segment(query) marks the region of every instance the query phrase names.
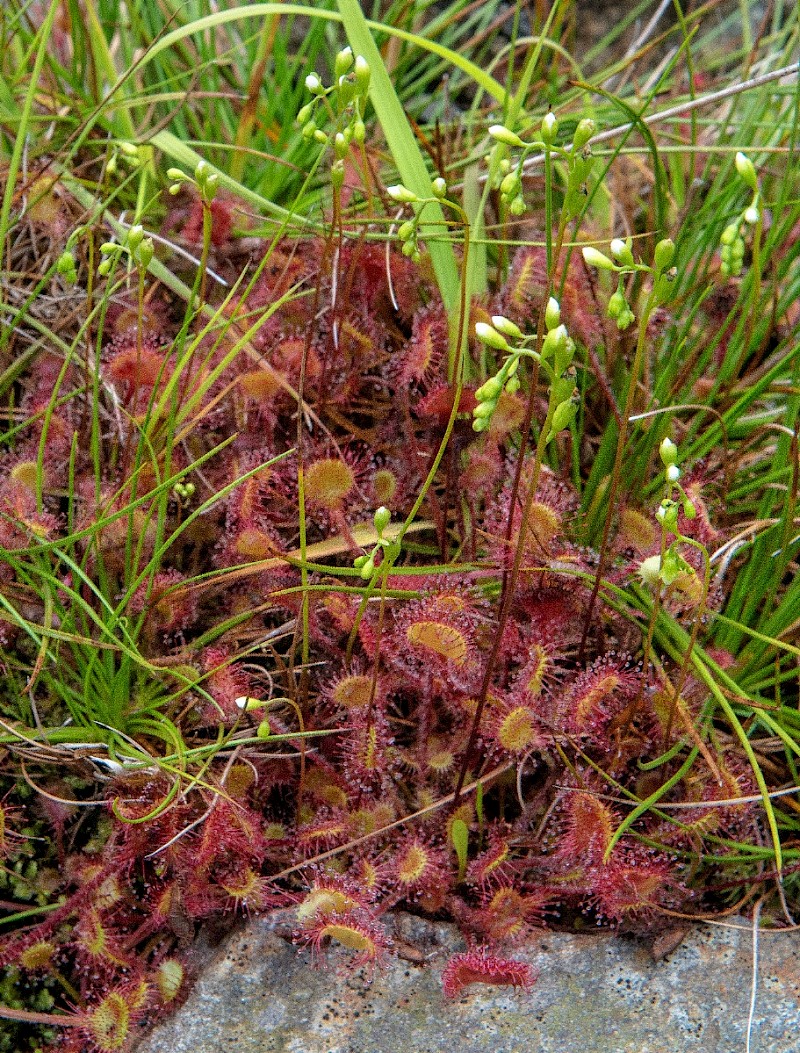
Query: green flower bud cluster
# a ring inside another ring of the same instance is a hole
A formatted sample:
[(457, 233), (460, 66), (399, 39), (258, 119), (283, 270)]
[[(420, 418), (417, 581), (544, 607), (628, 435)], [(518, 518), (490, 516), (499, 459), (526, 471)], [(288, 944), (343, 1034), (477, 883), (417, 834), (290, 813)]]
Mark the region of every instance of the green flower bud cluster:
[[(522, 178), (524, 162), (528, 154), (536, 150), (548, 149), (553, 145), (558, 129), (558, 123), (554, 114), (549, 111), (542, 120), (540, 128), (540, 138), (527, 142), (511, 130), (502, 125), (489, 126), (488, 133), (496, 142), (490, 160), (490, 167), (493, 171), (494, 189), (499, 191), (501, 203), (514, 216), (521, 216), (526, 209), (522, 192)], [(514, 165), (504, 154), (503, 146), (522, 151)]]
[(185, 507), (194, 495), (196, 488), (194, 483), (190, 482), (186, 483), (179, 479), (173, 486), (172, 491), (179, 504)]
[(103, 278), (112, 273), (112, 269), (117, 258), (123, 250), (121, 245), (116, 244), (114, 241), (104, 241), (100, 248), (103, 257), (97, 265), (97, 273)]
[[(617, 288), (610, 298), (607, 308), (607, 317), (615, 321), (619, 330), (623, 331), (630, 327), (636, 319), (625, 295), (623, 271), (619, 272)], [(610, 242), (609, 249), (618, 267), (623, 268), (635, 268), (635, 263), (632, 252), (632, 238), (624, 240), (617, 238)]]
[(545, 327), (547, 331), (539, 353), (525, 346), (534, 336), (526, 337), (516, 324), (502, 316), (493, 316), (491, 325), (481, 322), (476, 323), (475, 332), (481, 344), (507, 355), (498, 372), (475, 391), (476, 405), (473, 411), (473, 431), (482, 432), (488, 429), (503, 390), (514, 394), (520, 387), (518, 374), (519, 363), (522, 357), (535, 358), (551, 380), (550, 401), (554, 408), (546, 441), (550, 441), (557, 433), (570, 425), (577, 412), (579, 397), (575, 384), (575, 373), (572, 364), (575, 353), (575, 345), (560, 318), (560, 305), (551, 296), (545, 310)]
[(624, 331), (636, 320), (629, 303), (626, 299), (624, 292), (624, 286), (622, 277), (619, 278), (617, 288), (610, 298), (607, 308), (607, 317), (615, 321), (619, 330)]
[(103, 256), (97, 268), (98, 274), (103, 277), (110, 275), (116, 259), (121, 251), (121, 247), (113, 243), (104, 243), (101, 247), (101, 252)]
[(119, 258), (124, 255), (140, 270), (145, 271), (149, 265), (154, 255), (154, 244), (152, 238), (146, 236), (143, 227), (139, 224), (133, 224), (128, 230), (125, 241), (121, 243), (111, 242), (104, 243), (99, 247), (103, 257), (98, 266), (98, 274), (102, 276), (108, 276)]
[(550, 394), (556, 405), (552, 416), (550, 428), (545, 441), (549, 443), (561, 431), (568, 428), (576, 417), (580, 403), (580, 394), (575, 384), (574, 370), (553, 382)]
[(522, 345), (527, 339), (521, 330), (510, 320), (500, 315), (492, 317), (492, 325), (482, 322), (475, 323), (475, 333), (479, 341), (491, 349), (505, 353), (506, 357), (497, 373), (481, 385), (475, 392), (476, 405), (473, 411), (473, 430), (479, 433), (488, 429), (503, 389), (513, 394), (521, 387), (518, 375), (519, 361), (525, 351), (523, 346), (513, 347), (507, 340), (512, 339)]
[(569, 336), (566, 327), (560, 320), (560, 306), (552, 296), (548, 302), (545, 313), (545, 323), (547, 332), (542, 344), (541, 353), (542, 362), (552, 362), (552, 371), (554, 379), (560, 379), (572, 362), (575, 352), (575, 343)]
[[(297, 112), (296, 123), (301, 129), (304, 138), (332, 148), (334, 155), (331, 176), (334, 189), (340, 189), (344, 179), (344, 162), (353, 142), (360, 145), (365, 142), (366, 128), (363, 117), (368, 97), (371, 73), (368, 63), (362, 56), (355, 56), (349, 46), (341, 50), (335, 57), (333, 83), (326, 87), (315, 72), (306, 77), (305, 86), (314, 97)], [(335, 130), (329, 134), (319, 127), (324, 115), (325, 120), (333, 119)]]
[(720, 238), (721, 273), (724, 277), (737, 276), (742, 272), (745, 249), (745, 235), (748, 229), (757, 225), (761, 219), (761, 199), (757, 176), (754, 165), (743, 153), (737, 152), (735, 160), (736, 171), (752, 192), (752, 197), (748, 206), (741, 212), (737, 218), (725, 227)]
[(541, 360), (546, 369), (550, 368), (552, 379), (549, 394), (550, 405), (554, 407), (550, 421), (550, 428), (545, 440), (548, 444), (559, 432), (569, 427), (576, 415), (580, 402), (579, 392), (575, 385), (575, 371), (572, 365), (575, 353), (575, 344), (560, 319), (560, 304), (551, 296), (545, 310), (545, 324), (547, 332), (541, 346)]
[(677, 273), (677, 269), (672, 266), (675, 252), (674, 243), (669, 239), (662, 239), (655, 247), (653, 265), (649, 266), (635, 262), (632, 250), (632, 239), (614, 238), (609, 245), (609, 256), (592, 246), (583, 247), (582, 252), (585, 263), (590, 267), (615, 273), (619, 276), (616, 290), (609, 299), (606, 316), (616, 321), (618, 329), (625, 331), (636, 319), (625, 295), (624, 276), (636, 272), (650, 273), (654, 279), (655, 305), (667, 302), (671, 293), (671, 285)]
[[(522, 178), (524, 162), (528, 154), (536, 150), (548, 150), (553, 146), (558, 130), (558, 122), (553, 112), (548, 112), (542, 120), (540, 127), (540, 138), (527, 143), (511, 130), (502, 125), (489, 126), (488, 133), (497, 142), (490, 158), (490, 167), (494, 173), (494, 189), (499, 191), (501, 203), (512, 216), (521, 216), (526, 208), (522, 192)], [(503, 147), (522, 150), (515, 165), (504, 155)]]
[[(489, 166), (492, 173), (492, 185), (494, 190), (499, 191), (502, 205), (506, 207), (512, 215), (519, 216), (526, 210), (521, 191), (522, 185), (521, 180), (522, 162), (530, 146), (516, 134), (504, 126), (499, 124), (490, 126), (488, 130), (489, 134), (495, 141), (489, 159)], [(506, 155), (506, 147), (524, 150), (521, 158), (512, 171), (512, 163)]]
[(143, 151), (140, 147), (130, 142), (124, 141), (120, 141), (114, 148), (106, 164), (106, 174), (113, 175), (117, 172), (120, 159), (133, 167), (137, 167), (144, 162)]
[[(241, 712), (253, 715), (279, 704), (284, 704), (289, 700), (282, 696), (276, 696), (266, 699), (262, 699), (250, 696), (240, 696), (235, 699), (235, 705)], [(265, 716), (260, 720), (255, 733), (256, 737), (261, 740), (268, 740), (273, 733), (269, 718)]]
[[(565, 199), (565, 207), (568, 218), (574, 218), (583, 210), (586, 194), (586, 185), (593, 163), (589, 142), (597, 130), (595, 122), (590, 119), (584, 119), (579, 122), (574, 133), (571, 148), (555, 146), (559, 127), (558, 121), (552, 112), (548, 112), (542, 120), (538, 138), (527, 142), (504, 125), (489, 126), (488, 133), (496, 141), (490, 157), (490, 167), (493, 174), (493, 187), (500, 192), (501, 204), (507, 207), (510, 215), (519, 216), (526, 210), (522, 192), (522, 177), (525, 159), (532, 151), (543, 151), (560, 156), (567, 165), (567, 183)], [(507, 147), (522, 151), (514, 165), (505, 154)]]
[(417, 264), (421, 258), (421, 252), (419, 246), (419, 229), (422, 212), (425, 205), (435, 201), (445, 201), (447, 193), (447, 184), (443, 178), (438, 177), (431, 182), (431, 197), (421, 197), (402, 184), (389, 185), (386, 189), (386, 194), (392, 200), (402, 205), (412, 205), (417, 206), (412, 217), (401, 224), (397, 231), (401, 246), (402, 253)]
[(673, 482), (677, 482), (680, 477), (680, 470), (677, 465), (677, 456), (678, 452), (676, 444), (667, 436), (662, 441), (659, 448), (659, 456), (665, 468), (668, 481)]
[(499, 191), (501, 204), (508, 209), (509, 213), (514, 216), (519, 216), (523, 214), (526, 208), (522, 192), (522, 161), (512, 169), (511, 163), (508, 158), (502, 158), (499, 163), (499, 175), (496, 187)]
[[(398, 236), (401, 243), (401, 250), (403, 254), (417, 264), (421, 259), (421, 253), (418, 242), (419, 232), (419, 211), (412, 218), (403, 222), (398, 229)], [(396, 187), (388, 188), (390, 197), (392, 196), (391, 191), (397, 189)]]
[[(354, 566), (360, 573), (361, 579), (370, 580), (373, 576), (377, 566), (382, 565), (382, 562), (387, 560), (393, 564), (399, 555), (400, 549), (399, 543), (386, 537), (385, 533), (391, 522), (391, 511), (383, 505), (374, 512), (373, 521), (377, 536), (377, 541), (370, 553), (361, 555), (354, 560)], [(381, 564), (376, 562), (382, 553)]]
[(195, 187), (202, 201), (209, 204), (213, 201), (218, 189), (218, 176), (205, 160), (200, 160), (195, 168), (193, 176), (188, 175), (180, 169), (176, 168), (167, 169), (167, 176), (172, 181), (168, 192), (173, 195), (179, 193), (184, 183)]
[(669, 586), (681, 580), (690, 581), (696, 578), (695, 571), (679, 552), (679, 544), (684, 543), (697, 544), (682, 536), (679, 525), (679, 517), (681, 510), (687, 519), (695, 519), (697, 512), (693, 503), (679, 482), (681, 471), (678, 465), (678, 447), (669, 437), (665, 437), (659, 447), (659, 456), (665, 471), (666, 488), (665, 495), (656, 509), (655, 518), (665, 531), (675, 535), (672, 543), (659, 555), (649, 557), (640, 564), (638, 573), (644, 583), (654, 588), (660, 585)]
[(64, 249), (56, 262), (55, 270), (62, 278), (67, 285), (71, 286), (76, 284), (78, 279), (77, 270), (77, 262), (75, 252), (76, 245), (88, 229), (82, 225), (75, 228), (70, 234)]
[(722, 233), (720, 240), (721, 272), (724, 277), (737, 276), (742, 273), (745, 250), (744, 230), (743, 225), (740, 220), (726, 226)]
[[(656, 511), (657, 520), (675, 533), (678, 513), (682, 509), (687, 519), (694, 519), (696, 515), (696, 510), (694, 505), (679, 482), (682, 473), (678, 465), (678, 449), (676, 445), (669, 437), (665, 437), (659, 447), (659, 455), (665, 470), (668, 495), (661, 503)], [(674, 490), (677, 490), (680, 500), (674, 500)]]
[(77, 273), (75, 256), (68, 247), (59, 257), (56, 264), (56, 271), (70, 287), (77, 282)]

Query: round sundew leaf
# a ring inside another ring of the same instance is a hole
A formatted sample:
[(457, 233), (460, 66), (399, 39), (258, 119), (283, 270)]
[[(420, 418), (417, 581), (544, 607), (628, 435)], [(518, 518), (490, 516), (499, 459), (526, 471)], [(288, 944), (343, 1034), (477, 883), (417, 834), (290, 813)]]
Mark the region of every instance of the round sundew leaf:
[(89, 1017), (88, 1028), (97, 1047), (103, 1053), (112, 1053), (112, 1051), (122, 1049), (128, 1037), (130, 1025), (130, 1008), (127, 1002), (118, 992), (112, 991), (98, 1004)]
[(419, 881), (423, 876), (430, 863), (430, 855), (423, 845), (416, 843), (411, 843), (398, 861), (397, 874), (398, 879), (402, 885), (412, 885)]
[(368, 953), (370, 956), (374, 956), (375, 948), (374, 942), (368, 934), (360, 931), (356, 928), (342, 923), (328, 923), (321, 931), (321, 936), (330, 938), (349, 949)]
[(337, 683), (332, 692), (333, 699), (341, 706), (347, 710), (367, 707), (372, 697), (372, 677), (362, 674), (353, 674), (342, 679)]
[(407, 638), (411, 644), (428, 650), (438, 654), (457, 665), (463, 665), (467, 655), (467, 642), (463, 633), (453, 626), (437, 621), (425, 620), (412, 623), (407, 629), (406, 634)]
[(177, 959), (165, 959), (158, 966), (156, 977), (156, 981), (159, 993), (164, 1002), (171, 1002), (177, 997), (183, 982), (185, 971), (183, 966)]
[(536, 741), (537, 733), (533, 714), (527, 706), (517, 706), (503, 719), (498, 730), (497, 739), (503, 747), (510, 752), (518, 753), (527, 749)]
[(324, 458), (310, 464), (305, 471), (305, 490), (307, 502), (311, 505), (330, 510), (338, 508), (355, 485), (355, 474), (351, 466), (336, 458)]

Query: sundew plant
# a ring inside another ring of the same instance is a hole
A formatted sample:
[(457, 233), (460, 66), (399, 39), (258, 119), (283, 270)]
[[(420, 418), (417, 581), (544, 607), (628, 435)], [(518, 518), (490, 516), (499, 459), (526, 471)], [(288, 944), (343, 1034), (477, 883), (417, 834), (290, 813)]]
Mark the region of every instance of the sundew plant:
[(796, 4), (639, 5), (602, 40), (585, 47), (576, 5), (378, 3), (128, 4), (120, 0), (10, 1), (0, 13), (0, 323), (0, 964), (0, 1050), (105, 1053), (130, 1047), (145, 1025), (181, 1002), (194, 976), (193, 938), (255, 913), (289, 910), (294, 942), (345, 965), (378, 967), (391, 953), (395, 907), (457, 922), (468, 944), (444, 969), (445, 995), (481, 981), (527, 988), (535, 979), (513, 951), (536, 927), (606, 927), (652, 937), (687, 921), (758, 909), (762, 925), (793, 926), (800, 910), (798, 625), (800, 233), (798, 15)]

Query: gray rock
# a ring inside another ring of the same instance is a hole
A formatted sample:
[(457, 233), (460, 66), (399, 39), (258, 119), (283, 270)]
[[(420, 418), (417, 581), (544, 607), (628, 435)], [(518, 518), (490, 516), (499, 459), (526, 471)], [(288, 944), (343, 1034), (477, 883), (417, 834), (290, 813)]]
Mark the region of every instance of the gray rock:
[[(692, 929), (678, 948), (661, 961), (654, 961), (649, 946), (640, 941), (600, 934), (576, 935), (544, 932), (512, 955), (537, 969), (540, 977), (531, 991), (472, 985), (454, 1000), (443, 996), (440, 973), (450, 955), (464, 947), (454, 927), (398, 914), (394, 920), (396, 955), (377, 970), (345, 970), (346, 952), (332, 947), (321, 955), (316, 968), (309, 950), (298, 950), (276, 933), (287, 918), (252, 920), (210, 955), (186, 1004), (138, 1045), (138, 1053), (383, 1053), (695, 1053), (745, 1053), (750, 1010), (753, 945), (750, 927), (744, 919)], [(758, 979), (750, 1040), (750, 1053), (800, 1053), (800, 936), (762, 929), (758, 942)]]

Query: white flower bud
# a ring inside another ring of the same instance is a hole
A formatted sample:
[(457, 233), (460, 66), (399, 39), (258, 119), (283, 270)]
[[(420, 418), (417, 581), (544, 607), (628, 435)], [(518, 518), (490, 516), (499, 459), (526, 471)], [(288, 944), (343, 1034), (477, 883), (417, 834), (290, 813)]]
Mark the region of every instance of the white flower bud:
[(587, 265), (602, 269), (610, 270), (614, 269), (614, 262), (598, 250), (591, 246), (587, 246), (582, 249), (583, 258)]
[(399, 203), (413, 203), (419, 201), (419, 197), (414, 192), (410, 190), (402, 184), (396, 184), (386, 188), (387, 195), (393, 200)]
[(475, 324), (475, 332), (478, 339), (484, 344), (497, 350), (504, 351), (509, 351), (510, 347), (505, 338), (495, 329), (491, 326), (483, 322), (479, 322)]
[(624, 266), (634, 266), (634, 261), (630, 245), (627, 241), (619, 238), (614, 238), (611, 242), (609, 247), (611, 254), (618, 263)]
[(541, 350), (542, 359), (548, 359), (554, 357), (566, 348), (568, 340), (568, 333), (565, 325), (561, 324), (555, 328), (550, 330), (545, 337)]
[(492, 316), (492, 326), (506, 337), (517, 340), (523, 339), (524, 335), (521, 329), (509, 319), (503, 316), (497, 315)]
[(518, 148), (524, 148), (526, 145), (521, 138), (503, 125), (497, 124), (489, 127), (488, 132), (491, 137), (500, 142), (506, 145)]
[(558, 122), (555, 116), (552, 112), (548, 112), (543, 119), (541, 123), (541, 135), (544, 142), (549, 145), (553, 142), (558, 130)]
[(654, 251), (654, 265), (655, 269), (659, 274), (671, 268), (675, 253), (675, 246), (672, 240), (667, 238), (658, 242)]
[(366, 95), (368, 91), (371, 75), (371, 71), (367, 61), (363, 56), (358, 55), (355, 60), (354, 73), (356, 86), (360, 94)]
[(758, 184), (756, 171), (754, 165), (746, 155), (741, 152), (737, 152), (735, 159), (735, 164), (738, 174), (755, 193), (758, 189)]
[(243, 711), (253, 711), (259, 709), (265, 708), (269, 703), (253, 697), (247, 696), (240, 696), (235, 699), (235, 704), (237, 708)]
[(127, 237), (127, 244), (131, 250), (135, 250), (141, 243), (144, 237), (144, 230), (142, 224), (134, 224), (129, 229)]
[(374, 513), (373, 522), (378, 535), (381, 536), (391, 522), (391, 513), (389, 509), (384, 506), (380, 506)]
[(667, 467), (676, 464), (678, 450), (677, 446), (669, 437), (665, 437), (662, 441), (659, 447), (659, 454), (663, 464)]
[(560, 323), (560, 303), (553, 297), (549, 297), (545, 312), (545, 324), (548, 330), (552, 330), (558, 327)]
[(354, 60), (352, 49), (349, 45), (337, 53), (335, 60), (335, 74), (338, 78), (347, 72), (353, 64)]
[(660, 555), (653, 555), (643, 560), (640, 564), (638, 569), (638, 573), (643, 582), (648, 585), (654, 587), (660, 582), (661, 563), (661, 559)]

